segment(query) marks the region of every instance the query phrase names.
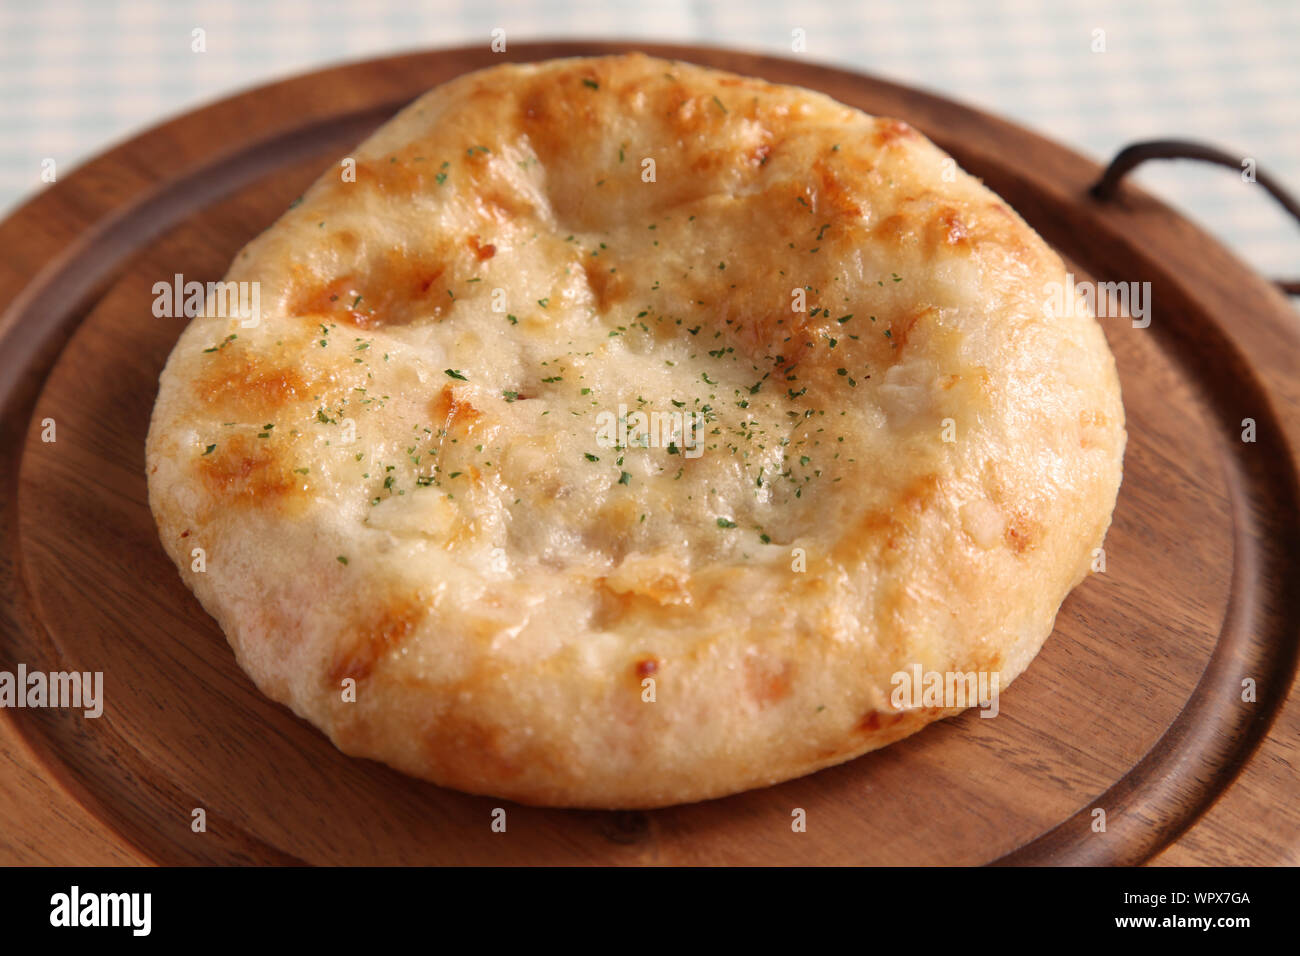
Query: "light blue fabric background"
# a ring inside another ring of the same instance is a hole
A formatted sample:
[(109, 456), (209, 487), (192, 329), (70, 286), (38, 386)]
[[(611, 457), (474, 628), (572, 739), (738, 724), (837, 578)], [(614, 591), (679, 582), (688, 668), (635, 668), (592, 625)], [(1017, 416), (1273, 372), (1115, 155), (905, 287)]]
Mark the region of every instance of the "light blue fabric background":
[[(805, 30), (808, 58), (923, 87), (998, 113), (1103, 160), (1135, 139), (1174, 136), (1202, 139), (1252, 158), (1300, 192), (1300, 3), (1287, 0), (905, 0), (901, 2), (654, 2), (650, 0), (436, 0), (411, 4), (385, 0), (126, 0), (0, 0), (0, 210), (6, 211), (41, 187), (41, 160), (54, 157), (61, 176), (83, 159), (169, 116), (241, 89), (328, 64), (420, 48), (487, 41), (493, 27), (505, 28), (509, 40), (577, 37), (688, 41), (790, 55), (792, 29)], [(1166, 163), (1139, 172), (1140, 181), (1201, 221), (1266, 274), (1300, 275), (1300, 230), (1258, 189), (1227, 170)], [(191, 52), (191, 30), (206, 30), (206, 53)], [(1105, 31), (1105, 53), (1092, 52), (1096, 29)]]

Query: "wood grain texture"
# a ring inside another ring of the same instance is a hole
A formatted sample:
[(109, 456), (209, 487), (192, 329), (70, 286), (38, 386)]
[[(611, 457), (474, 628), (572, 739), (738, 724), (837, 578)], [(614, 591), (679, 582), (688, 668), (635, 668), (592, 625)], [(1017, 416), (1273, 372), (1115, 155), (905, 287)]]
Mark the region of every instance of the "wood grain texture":
[[(1098, 166), (1005, 122), (902, 87), (804, 63), (707, 49), (637, 45), (635, 49), (819, 89), (849, 104), (911, 121), (1005, 198), (1067, 258), (1079, 279), (1152, 282), (1153, 323), (1140, 330), (1124, 319), (1102, 320), (1120, 369), (1130, 436), (1124, 480), (1106, 549), (1108, 566), (1067, 599), (1045, 651), (1003, 697), (998, 720), (969, 713), (836, 769), (736, 797), (648, 813), (571, 812), (508, 806), (509, 832), (492, 834), (489, 813), (502, 802), (457, 794), (339, 754), (317, 731), (259, 695), (161, 550), (147, 505), (142, 448), (159, 373), (184, 321), (153, 318), (151, 285), (178, 272), (201, 281), (219, 279), (235, 252), (353, 144), (417, 94), (462, 72), (498, 62), (633, 49), (629, 44), (516, 44), (506, 57), (471, 48), (377, 60), (305, 76), (226, 100), (147, 132), (75, 172), (0, 223), (0, 288), (10, 306), (0, 319), (0, 535), (0, 668), (103, 670), (107, 705), (98, 721), (62, 710), (0, 711), (0, 862), (533, 863), (1139, 863), (1300, 862), (1298, 790), (1300, 699), (1293, 687), (1300, 619), (1300, 391), (1296, 318), (1282, 296), (1196, 227), (1132, 187), (1106, 206), (1085, 198)], [(58, 442), (41, 442), (39, 421), (56, 419)], [(205, 808), (209, 832), (190, 831), (190, 811)], [(791, 810), (807, 810), (808, 833), (791, 832)], [(1257, 421), (1258, 442), (1241, 442), (1241, 419)], [(1242, 678), (1258, 682), (1257, 702), (1241, 701)], [(1107, 833), (1090, 828), (1095, 807), (1107, 810)]]

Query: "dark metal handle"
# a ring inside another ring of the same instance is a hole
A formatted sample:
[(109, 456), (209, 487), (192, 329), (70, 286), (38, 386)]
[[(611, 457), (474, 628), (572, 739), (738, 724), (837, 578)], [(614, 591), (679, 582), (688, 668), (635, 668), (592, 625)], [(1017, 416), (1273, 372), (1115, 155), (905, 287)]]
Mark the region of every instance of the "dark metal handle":
[[(1103, 201), (1113, 198), (1123, 177), (1138, 165), (1153, 159), (1192, 159), (1211, 163), (1239, 170), (1242, 165), (1242, 159), (1214, 147), (1190, 141), (1170, 140), (1154, 140), (1135, 143), (1124, 148), (1115, 156), (1102, 175), (1089, 191), (1094, 198)], [(1293, 218), (1300, 222), (1300, 203), (1276, 179), (1255, 167), (1255, 182), (1264, 187)], [(1278, 287), (1288, 295), (1300, 295), (1300, 280), (1275, 280)]]

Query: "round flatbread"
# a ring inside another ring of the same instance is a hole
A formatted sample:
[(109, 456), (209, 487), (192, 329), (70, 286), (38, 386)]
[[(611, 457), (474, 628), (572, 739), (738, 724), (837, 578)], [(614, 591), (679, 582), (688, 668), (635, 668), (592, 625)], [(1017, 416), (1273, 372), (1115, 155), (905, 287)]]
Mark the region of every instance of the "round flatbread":
[(1097, 322), (1084, 308), (1050, 309), (1050, 283), (1067, 283), (1061, 259), (1006, 205), (906, 123), (868, 116), (814, 92), (636, 55), (501, 66), (461, 77), (416, 100), (331, 170), (235, 260), (221, 291), (245, 291), (245, 315), (214, 296), (182, 334), (162, 375), (147, 447), (150, 500), (163, 544), (260, 689), (324, 730), (339, 748), (454, 788), (537, 804), (636, 808), (708, 798), (799, 776), (884, 745), (975, 702), (909, 695), (932, 675), (984, 675), (1003, 690), (1041, 648), (1064, 596), (1085, 576), (1107, 529), (1121, 477), (1125, 427), (1115, 366)]

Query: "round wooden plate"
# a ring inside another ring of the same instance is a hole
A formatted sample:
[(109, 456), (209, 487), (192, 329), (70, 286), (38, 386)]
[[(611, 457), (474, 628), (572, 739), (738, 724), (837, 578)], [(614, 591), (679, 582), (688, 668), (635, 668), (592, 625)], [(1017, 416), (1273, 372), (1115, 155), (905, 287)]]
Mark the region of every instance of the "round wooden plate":
[[(82, 167), (0, 223), (0, 288), (9, 307), (0, 321), (3, 552), (0, 556), (0, 667), (104, 672), (105, 714), (91, 721), (72, 710), (8, 710), (0, 714), (0, 859), (8, 862), (507, 863), (979, 863), (1298, 862), (1300, 818), (1296, 805), (1300, 701), (1292, 690), (1300, 625), (1300, 386), (1297, 317), (1279, 293), (1189, 222), (1130, 186), (1104, 206), (1086, 198), (1098, 166), (1029, 132), (936, 97), (835, 69), (708, 48), (611, 43), (541, 43), (407, 55), (336, 68), (244, 93), (153, 129)], [(152, 283), (179, 274), (202, 281), (220, 279), (235, 252), (352, 145), (419, 93), (466, 71), (502, 62), (635, 49), (821, 90), (862, 109), (911, 121), (1005, 198), (1065, 256), (1079, 279), (1151, 282), (1151, 326), (1103, 319), (1121, 374), (1130, 431), (1124, 481), (1106, 548), (1107, 567), (1068, 598), (1044, 652), (1002, 698), (1000, 718), (982, 721), (974, 710), (881, 751), (806, 778), (721, 800), (646, 813), (577, 812), (508, 806), (507, 833), (490, 829), (495, 800), (453, 793), (337, 752), (320, 733), (258, 693), (162, 551), (146, 501), (143, 446), (159, 373), (184, 321), (152, 317)], [(807, 832), (792, 831), (794, 809), (807, 811)], [(206, 832), (191, 829), (195, 808), (206, 811)], [(55, 420), (56, 442), (42, 441), (44, 420)], [(1243, 441), (1243, 419), (1253, 419), (1256, 441)]]

